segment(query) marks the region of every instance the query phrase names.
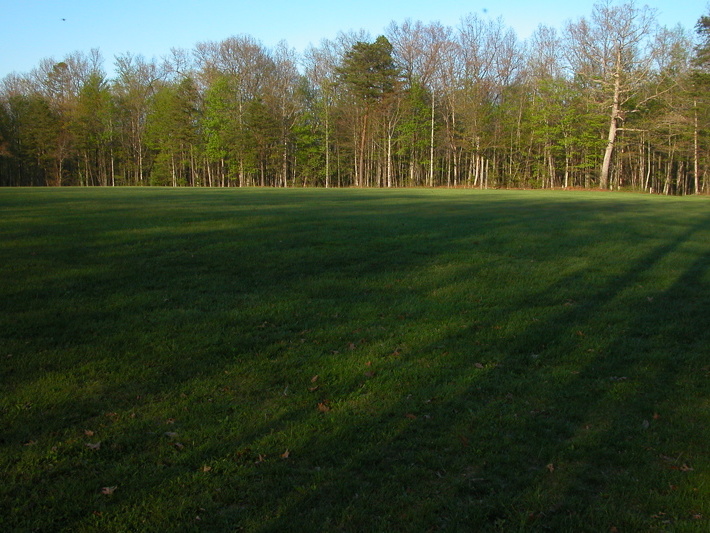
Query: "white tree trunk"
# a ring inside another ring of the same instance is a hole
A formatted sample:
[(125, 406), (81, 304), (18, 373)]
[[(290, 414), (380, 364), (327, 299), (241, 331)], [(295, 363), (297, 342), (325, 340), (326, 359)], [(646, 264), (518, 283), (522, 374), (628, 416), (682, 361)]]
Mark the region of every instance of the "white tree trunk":
[(613, 153), (618, 127), (618, 122), (620, 110), (621, 76), (621, 49), (619, 48), (617, 53), (614, 77), (614, 89), (608, 136), (600, 177), (600, 188), (607, 189), (609, 185), (609, 175), (611, 160)]

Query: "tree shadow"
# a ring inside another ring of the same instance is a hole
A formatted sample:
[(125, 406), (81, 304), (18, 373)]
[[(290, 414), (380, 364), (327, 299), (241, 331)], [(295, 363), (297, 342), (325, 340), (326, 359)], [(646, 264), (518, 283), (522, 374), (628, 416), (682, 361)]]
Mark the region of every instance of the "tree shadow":
[[(590, 210), (585, 202), (567, 202), (563, 210), (542, 200), (521, 210), (514, 199), (482, 202), (469, 221), (461, 217), (472, 209), (465, 200), (452, 201), (443, 214), (440, 200), (409, 202), (374, 215), (370, 194), (324, 199), (316, 210), (292, 196), (292, 207), (215, 229), (198, 216), (176, 217), (195, 228), (167, 231), (177, 218), (166, 216), (164, 227), (139, 227), (122, 241), (104, 232), (94, 233), (95, 270), (72, 272), (66, 281), (47, 276), (39, 294), (54, 299), (69, 288), (77, 292), (77, 306), (61, 317), (39, 317), (62, 336), (35, 340), (35, 346), (65, 358), (47, 364), (45, 371), (64, 372), (95, 379), (102, 385), (94, 396), (82, 390), (61, 402), (25, 411), (5, 425), (5, 450), (31, 439), (72, 459), (14, 480), (13, 494), (31, 494), (44, 482), (48, 495), (70, 485), (73, 467), (85, 481), (86, 490), (64, 504), (47, 501), (48, 523), (78, 528), (104, 527), (134, 529), (150, 514), (179, 518), (176, 529), (322, 530), (549, 529), (650, 526), (648, 511), (657, 501), (629, 493), (628, 486), (649, 471), (645, 486), (681, 485), (682, 469), (701, 450), (679, 421), (659, 434), (661, 420), (674, 420), (673, 400), (696, 382), (682, 375), (692, 369), (697, 382), (702, 374), (701, 350), (709, 341), (696, 317), (707, 311), (707, 254), (700, 255), (663, 294), (625, 293), (652, 278), (654, 269), (708, 227), (706, 220), (666, 238), (644, 256), (621, 262), (618, 268), (573, 263), (552, 282), (541, 280), (499, 302), (507, 281), (519, 288), (525, 265), (588, 256), (618, 208), (613, 201)], [(93, 427), (108, 436), (97, 462), (80, 433)], [(677, 341), (675, 321), (688, 325), (686, 338), (664, 358), (666, 331)], [(37, 390), (37, 367), (30, 364), (12, 386)], [(607, 524), (595, 508), (602, 505), (626, 517), (626, 524)], [(135, 337), (130, 341), (111, 332), (109, 324), (126, 320)], [(114, 499), (102, 498), (96, 488), (115, 482), (122, 484)], [(109, 332), (88, 369), (92, 337)], [(154, 405), (167, 400), (174, 405), (174, 422)], [(212, 220), (224, 220), (233, 210), (225, 205), (211, 212)], [(685, 302), (670, 326), (665, 313)], [(560, 238), (567, 246), (545, 246), (543, 238)], [(663, 440), (679, 430), (682, 436), (674, 446)], [(18, 342), (36, 330), (15, 331)], [(264, 413), (258, 422), (247, 411)], [(526, 233), (543, 240), (517, 238)]]

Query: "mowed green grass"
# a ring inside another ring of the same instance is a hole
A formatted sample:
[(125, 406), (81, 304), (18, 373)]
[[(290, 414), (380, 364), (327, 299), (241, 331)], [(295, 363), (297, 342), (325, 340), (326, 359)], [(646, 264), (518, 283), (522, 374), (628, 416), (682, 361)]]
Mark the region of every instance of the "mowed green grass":
[(672, 198), (612, 193), (416, 190), (327, 190), (3, 189), (0, 196), (0, 530), (4, 531), (708, 531), (710, 524), (710, 207), (708, 198)]

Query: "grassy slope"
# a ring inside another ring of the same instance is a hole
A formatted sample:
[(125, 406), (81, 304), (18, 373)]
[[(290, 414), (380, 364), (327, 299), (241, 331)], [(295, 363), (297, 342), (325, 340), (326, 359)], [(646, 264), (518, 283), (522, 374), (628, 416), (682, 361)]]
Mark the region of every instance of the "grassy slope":
[(395, 531), (502, 529), (705, 531), (710, 517), (710, 327), (710, 211), (707, 199), (576, 193), (397, 190), (12, 190), (0, 190), (0, 461), (0, 525), (5, 530), (302, 530)]

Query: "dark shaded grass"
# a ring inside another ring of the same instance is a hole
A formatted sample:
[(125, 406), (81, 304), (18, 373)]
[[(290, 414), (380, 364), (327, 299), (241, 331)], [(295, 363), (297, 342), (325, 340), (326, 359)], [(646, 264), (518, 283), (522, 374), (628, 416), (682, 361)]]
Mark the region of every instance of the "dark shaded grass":
[[(0, 190), (0, 253), (1, 463), (8, 481), (0, 488), (1, 525), (18, 530), (235, 530), (292, 531), (631, 530), (705, 531), (708, 526), (708, 450), (710, 219), (706, 199), (604, 194), (446, 191), (80, 190)], [(117, 487), (112, 495), (101, 494), (102, 487)]]

